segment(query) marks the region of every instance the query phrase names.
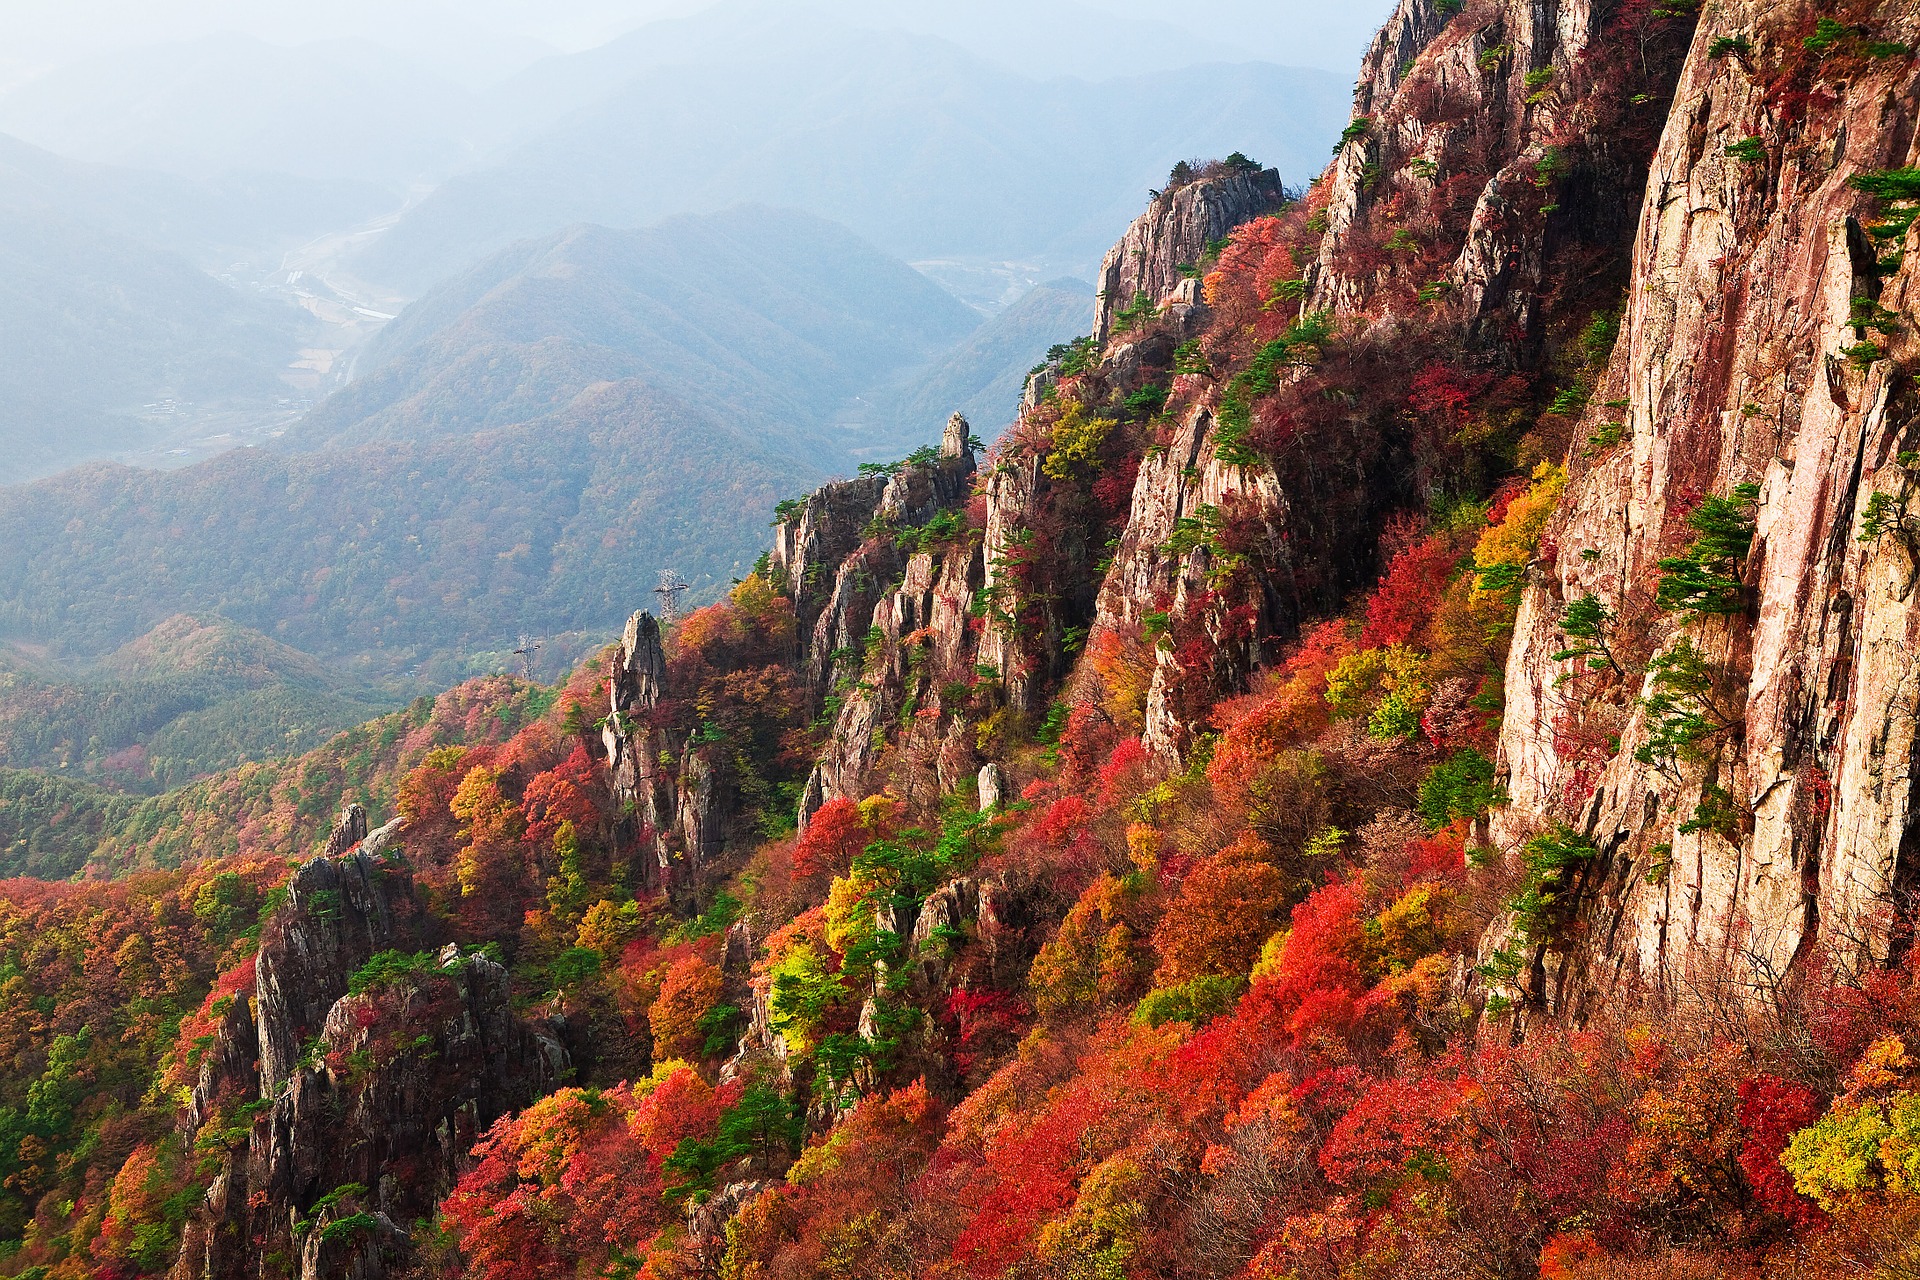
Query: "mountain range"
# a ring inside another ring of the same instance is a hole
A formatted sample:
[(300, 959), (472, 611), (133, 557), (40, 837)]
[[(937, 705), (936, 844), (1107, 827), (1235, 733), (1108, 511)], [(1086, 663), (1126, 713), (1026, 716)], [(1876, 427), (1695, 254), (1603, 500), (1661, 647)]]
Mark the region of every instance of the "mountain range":
[(742, 202), (777, 202), (839, 221), (879, 247), (910, 261), (932, 257), (1037, 263), (1042, 273), (1090, 269), (1106, 246), (1110, 228), (1178, 159), (1242, 149), (1299, 180), (1317, 170), (1345, 112), (1346, 90), (1328, 73), (1254, 64), (1200, 66), (1100, 81), (1028, 79), (932, 37), (810, 24), (797, 18), (758, 25), (717, 49), (715, 37), (688, 38), (684, 60), (665, 57), (655, 40), (633, 38), (576, 58), (603, 66), (529, 69), (525, 92), (561, 72), (607, 83), (606, 96), (572, 110), (533, 136), (450, 178), (345, 262), (358, 275), (415, 291), (506, 243), (576, 221), (635, 227), (674, 213), (722, 208)]
[[(12, 490), (0, 519), (0, 632), (78, 660), (128, 641), (175, 612), (213, 613), (329, 660), (357, 659), (371, 672), (459, 675), (469, 655), (499, 651), (529, 627), (553, 634), (615, 627), (627, 589), (671, 565), (706, 590), (750, 561), (772, 500), (877, 449), (903, 453), (930, 438), (959, 403), (1009, 417), (1027, 365), (1086, 320), (1084, 292), (1056, 287), (986, 323), (920, 276), (818, 218), (766, 210), (742, 210), (629, 234), (584, 227), (513, 250), (426, 299), (368, 354), (376, 368), (298, 425), (279, 449), (243, 449), (174, 473), (95, 464)], [(938, 368), (940, 402), (900, 398), (930, 365)]]
[(924, 276), (823, 219), (780, 209), (741, 208), (705, 217), (678, 217), (641, 231), (623, 232), (587, 224), (515, 245), (430, 291), (376, 336), (356, 358), (355, 379), (288, 434), (287, 447), (308, 450), (385, 439), (415, 439), (507, 425), (556, 411), (589, 384), (637, 378), (746, 428), (772, 446), (825, 471), (841, 468), (864, 441), (842, 441), (833, 429), (839, 405), (884, 378), (926, 365), (978, 328), (982, 318)]

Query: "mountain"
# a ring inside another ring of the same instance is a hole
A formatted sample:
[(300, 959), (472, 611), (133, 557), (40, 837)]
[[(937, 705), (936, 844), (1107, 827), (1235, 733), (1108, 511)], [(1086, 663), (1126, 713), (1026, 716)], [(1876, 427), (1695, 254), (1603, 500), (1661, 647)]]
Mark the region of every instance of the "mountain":
[(1085, 334), (1096, 302), (1093, 290), (1081, 280), (1062, 278), (1034, 287), (972, 332), (932, 364), (898, 376), (891, 385), (875, 388), (841, 410), (841, 422), (894, 424), (893, 454), (906, 452), (915, 427), (940, 421), (943, 414), (959, 411), (982, 438), (991, 441), (1014, 421), (1028, 374), (1048, 349)]
[[(90, 663), (176, 614), (216, 616), (321, 660), (361, 686), (397, 676), (433, 682), (511, 666), (521, 636), (545, 637), (550, 665), (618, 627), (629, 587), (672, 566), (708, 597), (752, 562), (770, 505), (824, 475), (905, 455), (957, 406), (979, 406), (989, 432), (1008, 421), (1026, 371), (1052, 345), (1086, 327), (1092, 308), (1084, 286), (1051, 286), (986, 323), (923, 276), (820, 218), (749, 207), (629, 233), (585, 226), (507, 250), (408, 307), (361, 356), (362, 376), (299, 422), (272, 449), (240, 449), (174, 472), (91, 465), (8, 491), (0, 519), (0, 636), (53, 650), (48, 682), (77, 685), (95, 677)], [(67, 758), (70, 722), (35, 730), (37, 746), (14, 763)], [(127, 745), (124, 734), (89, 755), (105, 757)], [(283, 726), (290, 710), (279, 706), (265, 720)]]
[(120, 827), (137, 803), (133, 797), (53, 776), (0, 768), (0, 878), (31, 877), (46, 880), (60, 880), (83, 868), (106, 835)]
[(416, 291), (508, 243), (582, 220), (617, 227), (647, 224), (670, 214), (759, 202), (795, 207), (844, 224), (885, 251), (907, 259), (964, 256), (992, 261), (1046, 261), (1057, 270), (1090, 268), (1142, 190), (1195, 151), (1242, 149), (1298, 179), (1318, 170), (1345, 113), (1346, 90), (1328, 73), (1257, 64), (1201, 66), (1105, 81), (1032, 80), (999, 68), (935, 38), (794, 21), (768, 26), (717, 54), (695, 42), (686, 62), (663, 61), (616, 88), (498, 157), (451, 178), (349, 260), (357, 274)]
[(748, 429), (684, 406), (632, 379), (589, 385), (556, 410), (517, 427), (453, 437), (385, 441), (292, 456), (245, 448), (173, 473), (95, 464), (13, 490), (0, 514), (0, 531), (13, 540), (0, 564), (0, 633), (53, 644), (65, 662), (103, 654), (176, 613), (214, 614), (349, 670), (378, 676), (406, 670), (423, 679), (458, 678), (475, 655), (499, 653), (524, 633), (543, 637), (616, 628), (630, 590), (671, 565), (706, 591), (750, 563), (771, 502), (814, 474)]
[(776, 505), (770, 552), (719, 599), (664, 622), (645, 609), (556, 686), (473, 680), (289, 760), (245, 767), (114, 813), (86, 794), (30, 795), (28, 815), (72, 809), (101, 836), (82, 884), (0, 884), (7, 975), (0, 987), (0, 1228), (21, 1241), (9, 1266), (270, 1280), (648, 1275), (1682, 1280), (1909, 1275), (1920, 1214), (1920, 955), (1915, 954), (1912, 639), (1920, 630), (1914, 314), (1920, 205), (1920, 16), (1909, 3), (1591, 4), (1542, 15), (1531, 0), (1402, 0), (1362, 61), (1351, 122), (1329, 169), (1279, 208), (1236, 158), (1177, 169), (1120, 238), (1096, 335), (1050, 352), (1001, 442), (983, 457), (963, 420), (908, 457)]
[(289, 448), (312, 449), (379, 440), (412, 440), (520, 423), (559, 409), (592, 383), (638, 378), (691, 405), (749, 426), (770, 444), (818, 467), (841, 465), (852, 446), (831, 431), (835, 407), (867, 386), (928, 362), (974, 330), (980, 318), (913, 269), (872, 249), (844, 229), (808, 215), (765, 208), (743, 208), (705, 217), (682, 217), (633, 233), (585, 226), (514, 246), (430, 292), (378, 335), (357, 361), (355, 382), (321, 406), (287, 437)]
[(74, 674), (16, 660), (0, 668), (0, 766), (51, 771), (66, 779), (93, 778), (136, 790), (167, 789), (252, 759), (300, 752), (394, 704), (394, 695), (344, 682), (313, 658), (218, 618), (174, 616)]
[(285, 302), (251, 296), (209, 277), (185, 259), (112, 232), (96, 229), (61, 212), (0, 206), (0, 339), (10, 356), (0, 367), (0, 394), (8, 403), (0, 422), (0, 483), (24, 480), (79, 460), (138, 447), (161, 433), (175, 414), (272, 414), (291, 392), (279, 375), (294, 361), (308, 328), (306, 316)]
[(238, 263), (265, 271), (285, 252), (327, 232), (358, 224), (391, 208), (393, 197), (377, 185), (344, 181), (319, 181), (272, 173), (230, 172), (211, 179), (194, 179), (155, 170), (83, 163), (0, 134), (0, 207), (50, 214), (184, 256), (209, 272), (225, 272)]

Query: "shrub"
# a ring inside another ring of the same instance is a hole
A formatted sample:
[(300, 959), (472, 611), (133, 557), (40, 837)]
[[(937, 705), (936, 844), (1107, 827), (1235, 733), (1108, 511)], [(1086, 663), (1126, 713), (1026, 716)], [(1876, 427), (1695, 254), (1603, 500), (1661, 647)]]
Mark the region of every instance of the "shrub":
[(1677, 776), (1679, 760), (1700, 760), (1704, 754), (1702, 745), (1736, 722), (1721, 706), (1716, 695), (1713, 667), (1690, 638), (1682, 637), (1671, 649), (1655, 658), (1650, 665), (1650, 693), (1640, 701), (1646, 713), (1649, 740), (1635, 751), (1636, 758), (1672, 776)]
[[(1589, 593), (1567, 605), (1561, 620), (1561, 630), (1568, 642), (1564, 648), (1550, 655), (1554, 662), (1571, 661), (1574, 665), (1572, 675), (1595, 669), (1596, 657), (1617, 673), (1623, 670), (1611, 651), (1606, 632), (1615, 619), (1595, 595)], [(1555, 684), (1561, 683), (1569, 677), (1563, 676)]]
[(1597, 851), (1591, 843), (1566, 826), (1561, 825), (1528, 841), (1523, 847), (1520, 856), (1525, 876), (1521, 891), (1505, 904), (1514, 917), (1516, 934), (1531, 943), (1551, 941), (1565, 913), (1561, 899), (1568, 887), (1568, 873), (1594, 856)]
[(1435, 766), (1420, 786), (1418, 811), (1429, 827), (1439, 830), (1458, 820), (1475, 820), (1490, 809), (1508, 803), (1506, 791), (1496, 782), (1494, 762), (1472, 748), (1463, 748)]
[(1736, 486), (1728, 497), (1709, 496), (1685, 521), (1698, 535), (1683, 554), (1662, 559), (1658, 564), (1662, 574), (1655, 599), (1660, 609), (1696, 618), (1739, 615), (1745, 611), (1745, 589), (1736, 574), (1750, 549), (1755, 530), (1752, 509), (1758, 497), (1758, 485), (1747, 483)]
[(1433, 694), (1428, 675), (1428, 658), (1404, 645), (1396, 644), (1363, 651), (1342, 658), (1327, 677), (1326, 701), (1336, 719), (1367, 717), (1369, 734), (1380, 741), (1397, 741), (1411, 736), (1420, 729), (1420, 718)]
[(1247, 986), (1247, 978), (1235, 975), (1201, 975), (1177, 986), (1155, 989), (1139, 1001), (1130, 1017), (1134, 1023), (1157, 1028), (1168, 1022), (1181, 1022), (1198, 1026), (1230, 1009)]
[(349, 978), (349, 994), (357, 995), (400, 983), (414, 977), (441, 971), (441, 965), (433, 952), (405, 953), (395, 950), (385, 950), (374, 955)]
[(1897, 241), (1902, 240), (1920, 212), (1920, 168), (1907, 167), (1902, 169), (1874, 171), (1855, 175), (1849, 179), (1849, 186), (1877, 198), (1888, 206), (1883, 217), (1868, 226), (1869, 233), (1876, 239)]
[(1051, 446), (1042, 467), (1045, 474), (1055, 480), (1067, 481), (1098, 465), (1100, 448), (1118, 423), (1113, 417), (1094, 417), (1078, 400), (1068, 402), (1052, 432)]
[(1282, 370), (1311, 363), (1318, 349), (1333, 333), (1334, 323), (1331, 311), (1309, 312), (1291, 325), (1284, 335), (1264, 345), (1245, 369), (1231, 380), (1219, 406), (1214, 443), (1215, 457), (1231, 466), (1255, 466), (1260, 460), (1258, 454), (1244, 442), (1252, 425), (1252, 401), (1277, 389)]
[(1516, 600), (1526, 566), (1533, 560), (1541, 533), (1557, 505), (1567, 481), (1566, 468), (1543, 462), (1532, 472), (1532, 483), (1509, 502), (1498, 523), (1483, 532), (1472, 555), (1477, 576), (1473, 594), (1475, 600), (1497, 596), (1511, 603)]
[(1870, 330), (1886, 336), (1897, 334), (1901, 328), (1898, 314), (1880, 304), (1876, 299), (1857, 297), (1851, 300), (1850, 313), (1847, 323), (1856, 330), (1857, 335), (1864, 338), (1866, 330)]

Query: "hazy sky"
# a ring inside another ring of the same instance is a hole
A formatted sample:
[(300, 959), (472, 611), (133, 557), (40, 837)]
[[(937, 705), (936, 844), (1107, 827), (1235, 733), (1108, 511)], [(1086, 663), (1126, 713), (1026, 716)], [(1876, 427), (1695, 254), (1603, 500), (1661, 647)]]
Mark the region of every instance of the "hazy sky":
[[(34, 71), (115, 48), (236, 31), (284, 44), (354, 36), (423, 55), (440, 70), (478, 85), (549, 53), (590, 48), (653, 20), (707, 8), (713, 0), (0, 0), (0, 79), (16, 82)], [(1329, 4), (1324, 0), (822, 0), (818, 7), (856, 19), (948, 34), (962, 28), (976, 34), (1004, 23), (1010, 40), (1058, 30), (1062, 19), (1096, 22), (1102, 14), (1175, 28), (1186, 37), (1182, 50), (1201, 49), (1207, 57), (1268, 60), (1352, 73), (1364, 43), (1392, 7), (1389, 0)]]

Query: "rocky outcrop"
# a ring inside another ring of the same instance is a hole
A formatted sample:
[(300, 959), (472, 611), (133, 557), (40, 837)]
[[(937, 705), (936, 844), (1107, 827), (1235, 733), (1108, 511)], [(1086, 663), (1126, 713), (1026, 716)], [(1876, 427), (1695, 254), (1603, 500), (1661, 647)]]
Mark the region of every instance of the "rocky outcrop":
[(890, 480), (886, 475), (863, 475), (855, 479), (825, 485), (801, 501), (798, 511), (776, 523), (770, 563), (776, 584), (794, 602), (800, 636), (810, 636), (824, 606), (824, 598), (840, 565), (860, 546)]
[[(1911, 657), (1920, 632), (1909, 526), (1917, 407), (1911, 387), (1917, 263), (1913, 233), (1874, 244), (1875, 199), (1849, 185), (1862, 174), (1915, 165), (1917, 76), (1913, 59), (1868, 56), (1858, 36), (1821, 55), (1803, 43), (1818, 10), (1812, 3), (1728, 0), (1706, 11), (1658, 152), (1639, 225), (1624, 333), (1577, 438), (1594, 437), (1545, 540), (1522, 604), (1510, 661), (1501, 760), (1513, 801), (1496, 828), (1508, 846), (1561, 822), (1594, 846), (1580, 878), (1581, 918), (1566, 937), (1529, 949), (1514, 993), (1547, 1010), (1577, 1012), (1595, 989), (1681, 1000), (1708, 988), (1772, 992), (1818, 947), (1885, 959), (1920, 874), (1915, 747), (1920, 724)], [(1696, 620), (1657, 604), (1651, 587), (1694, 537), (1685, 517), (1708, 495), (1726, 496), (1751, 483), (1753, 540), (1727, 612)], [(1567, 604), (1591, 594), (1611, 612), (1623, 670), (1569, 680), (1560, 624)], [(1699, 655), (1710, 689), (1661, 706), (1657, 659), (1688, 643)], [(1883, 3), (1848, 10), (1877, 41), (1920, 45), (1920, 17), (1909, 4)], [(1681, 713), (1700, 718), (1688, 750), (1676, 754), (1648, 744)], [(1497, 930), (1486, 949), (1518, 944)]]
[[(608, 675), (609, 713), (601, 731), (610, 785), (617, 802), (637, 815), (646, 832), (659, 833), (672, 828), (675, 811), (671, 781), (659, 764), (663, 755), (672, 758), (676, 744), (653, 726), (653, 713), (666, 687), (666, 666), (659, 626), (651, 614), (641, 610), (629, 618)], [(656, 835), (648, 852), (651, 869), (658, 873), (667, 867)]]
[[(901, 731), (924, 747), (930, 734), (943, 780), (978, 770), (978, 756), (956, 738), (943, 750), (939, 740), (953, 731), (952, 707), (942, 705), (942, 689), (972, 679), (978, 658), (970, 614), (986, 571), (977, 534), (967, 530), (963, 509), (975, 486), (975, 445), (967, 419), (955, 413), (948, 423), (940, 446), (906, 461), (876, 491), (862, 480), (829, 485), (806, 500), (796, 520), (778, 526), (772, 563), (776, 579), (813, 596), (815, 603), (797, 608), (802, 623), (800, 666), (818, 705), (832, 708), (833, 729), (804, 792), (799, 813), (802, 826), (826, 799), (868, 795), (872, 771), (904, 710), (921, 714)], [(819, 531), (850, 528), (865, 501), (863, 537), (836, 562), (814, 561), (818, 575), (797, 574), (793, 557), (832, 543)], [(824, 591), (810, 584), (827, 578)]]
[[(1584, 320), (1618, 296), (1597, 283), (1624, 275), (1633, 212), (1641, 201), (1657, 116), (1672, 90), (1693, 18), (1682, 10), (1631, 19), (1648, 26), (1616, 29), (1626, 11), (1587, 3), (1545, 9), (1517, 0), (1487, 0), (1445, 13), (1435, 0), (1403, 0), (1366, 57), (1352, 124), (1332, 166), (1307, 198), (1323, 228), (1292, 294), (1274, 294), (1266, 309), (1298, 296), (1299, 318), (1358, 343), (1464, 352), (1485, 367), (1531, 375), (1543, 363), (1548, 328)], [(1356, 407), (1354, 436), (1370, 450), (1341, 459), (1365, 480), (1316, 493), (1310, 462), (1284, 478), (1223, 448), (1220, 424), (1228, 390), (1203, 373), (1177, 378), (1172, 401), (1184, 407), (1141, 461), (1127, 522), (1100, 590), (1095, 630), (1150, 649), (1153, 672), (1144, 715), (1145, 742), (1166, 763), (1174, 765), (1218, 696), (1234, 692), (1309, 610), (1326, 608), (1367, 579), (1377, 504), (1417, 502), (1417, 493), (1390, 494), (1410, 469), (1401, 457), (1411, 425), (1404, 403), (1375, 404), (1339, 388)], [(1108, 345), (1093, 376), (1126, 384), (1139, 353), (1121, 340)], [(1312, 353), (1274, 376), (1277, 384), (1308, 376), (1318, 356)], [(1628, 39), (1641, 51), (1630, 68), (1611, 62)], [(1219, 549), (1230, 542), (1250, 572), (1233, 572)]]
[[(956, 878), (930, 893), (919, 905), (903, 904), (877, 909), (874, 922), (878, 929), (894, 933), (905, 941), (905, 988), (921, 1008), (937, 1008), (949, 993), (981, 980), (1002, 991), (1017, 984), (1031, 961), (1035, 942), (1030, 933), (1030, 902), (1004, 875)], [(791, 1054), (783, 1034), (771, 1024), (770, 977), (746, 974), (750, 935), (743, 933), (739, 948), (730, 934), (724, 970), (728, 999), (739, 1000), (747, 1015), (747, 1027), (719, 1075), (724, 1082), (770, 1068), (789, 1088), (796, 1083), (788, 1065)], [(909, 1077), (922, 1074), (933, 1088), (953, 1086), (951, 1061), (925, 1041), (911, 1036), (898, 1047), (897, 1069)], [(830, 1128), (844, 1118), (844, 1110), (872, 1080), (849, 1083), (843, 1096), (817, 1092), (811, 1097), (808, 1124), (817, 1129)], [(863, 1003), (856, 1024), (857, 1033), (872, 1038), (893, 1034), (880, 1028), (878, 1003), (870, 998)], [(960, 962), (964, 950), (972, 958), (964, 965)]]
[[(1166, 449), (1153, 452), (1141, 463), (1126, 526), (1100, 591), (1097, 628), (1138, 634), (1148, 613), (1189, 619), (1207, 637), (1206, 660), (1229, 684), (1244, 679), (1261, 656), (1263, 638), (1288, 632), (1298, 620), (1298, 602), (1287, 589), (1291, 578), (1283, 537), (1290, 503), (1271, 471), (1223, 463), (1209, 447), (1215, 415), (1205, 399), (1185, 414)], [(1204, 538), (1182, 549), (1173, 540), (1183, 522), (1221, 518), (1228, 512), (1247, 522), (1252, 535), (1266, 550), (1264, 570), (1243, 592), (1224, 596), (1217, 592), (1218, 554)], [(1169, 699), (1187, 661), (1172, 643), (1154, 645), (1154, 670), (1147, 697), (1143, 738), (1150, 752), (1176, 764), (1193, 728), (1191, 717)], [(1223, 624), (1234, 607), (1251, 608), (1253, 625), (1229, 637)]]
[(1402, 0), (1369, 46), (1363, 60), (1355, 91), (1353, 113), (1355, 118), (1368, 118), (1391, 102), (1395, 92), (1417, 58), (1446, 27), (1452, 14), (1442, 12), (1440, 4), (1424, 0)]
[[(472, 1144), (493, 1120), (553, 1089), (566, 1075), (566, 1057), (556, 1041), (513, 1014), (507, 972), (493, 960), (453, 948), (416, 954), (428, 931), (407, 871), (352, 847), (343, 856), (320, 856), (297, 870), (261, 942), (253, 997), (234, 1000), (206, 1057), (186, 1115), (183, 1139), (218, 1162), (205, 1205), (187, 1225), (174, 1275), (180, 1280), (282, 1280), (374, 1280), (403, 1270), (411, 1245), (404, 1226), (429, 1215), (463, 1168)], [(342, 829), (366, 824), (357, 807)], [(384, 952), (388, 961), (377, 973), (367, 963)]]
[(803, 500), (797, 513), (777, 524), (770, 564), (774, 579), (795, 603), (801, 668), (817, 707), (837, 685), (855, 676), (867, 658), (866, 647), (877, 607), (907, 566), (902, 536), (923, 527), (938, 514), (954, 510), (969, 494), (976, 467), (974, 441), (968, 421), (956, 412), (947, 423), (940, 446), (923, 451), (891, 471), (827, 485)]
[[(1640, 207), (1652, 132), (1663, 117), (1693, 15), (1686, 5), (1629, 14), (1619, 6), (1585, 2), (1545, 7), (1522, 0), (1482, 0), (1449, 14), (1437, 0), (1402, 0), (1366, 55), (1350, 126), (1325, 183), (1327, 232), (1306, 277), (1311, 289), (1303, 306), (1380, 320), (1444, 308), (1479, 345), (1509, 348), (1523, 361), (1540, 336), (1541, 307), (1575, 277), (1614, 257)], [(1394, 285), (1395, 259), (1436, 247), (1447, 254), (1419, 284), (1421, 302)], [(1395, 242), (1367, 212), (1378, 206), (1405, 213), (1411, 241)]]
[(368, 820), (364, 808), (357, 804), (349, 804), (343, 812), (336, 826), (329, 836), (323, 849), (323, 856), (336, 857), (363, 841), (369, 833)]
[(698, 872), (722, 853), (731, 834), (734, 814), (732, 776), (725, 758), (712, 759), (683, 734), (657, 724), (656, 710), (667, 695), (668, 672), (659, 624), (644, 610), (630, 617), (608, 676), (610, 710), (602, 730), (610, 787), (626, 818), (621, 839), (638, 853), (644, 885), (678, 895), (688, 889)]
[(1102, 348), (1114, 334), (1120, 315), (1141, 301), (1156, 308), (1171, 302), (1191, 306), (1197, 299), (1197, 267), (1212, 246), (1241, 224), (1276, 208), (1286, 197), (1279, 173), (1238, 159), (1209, 165), (1154, 196), (1148, 208), (1107, 255), (1100, 269), (1093, 339)]

